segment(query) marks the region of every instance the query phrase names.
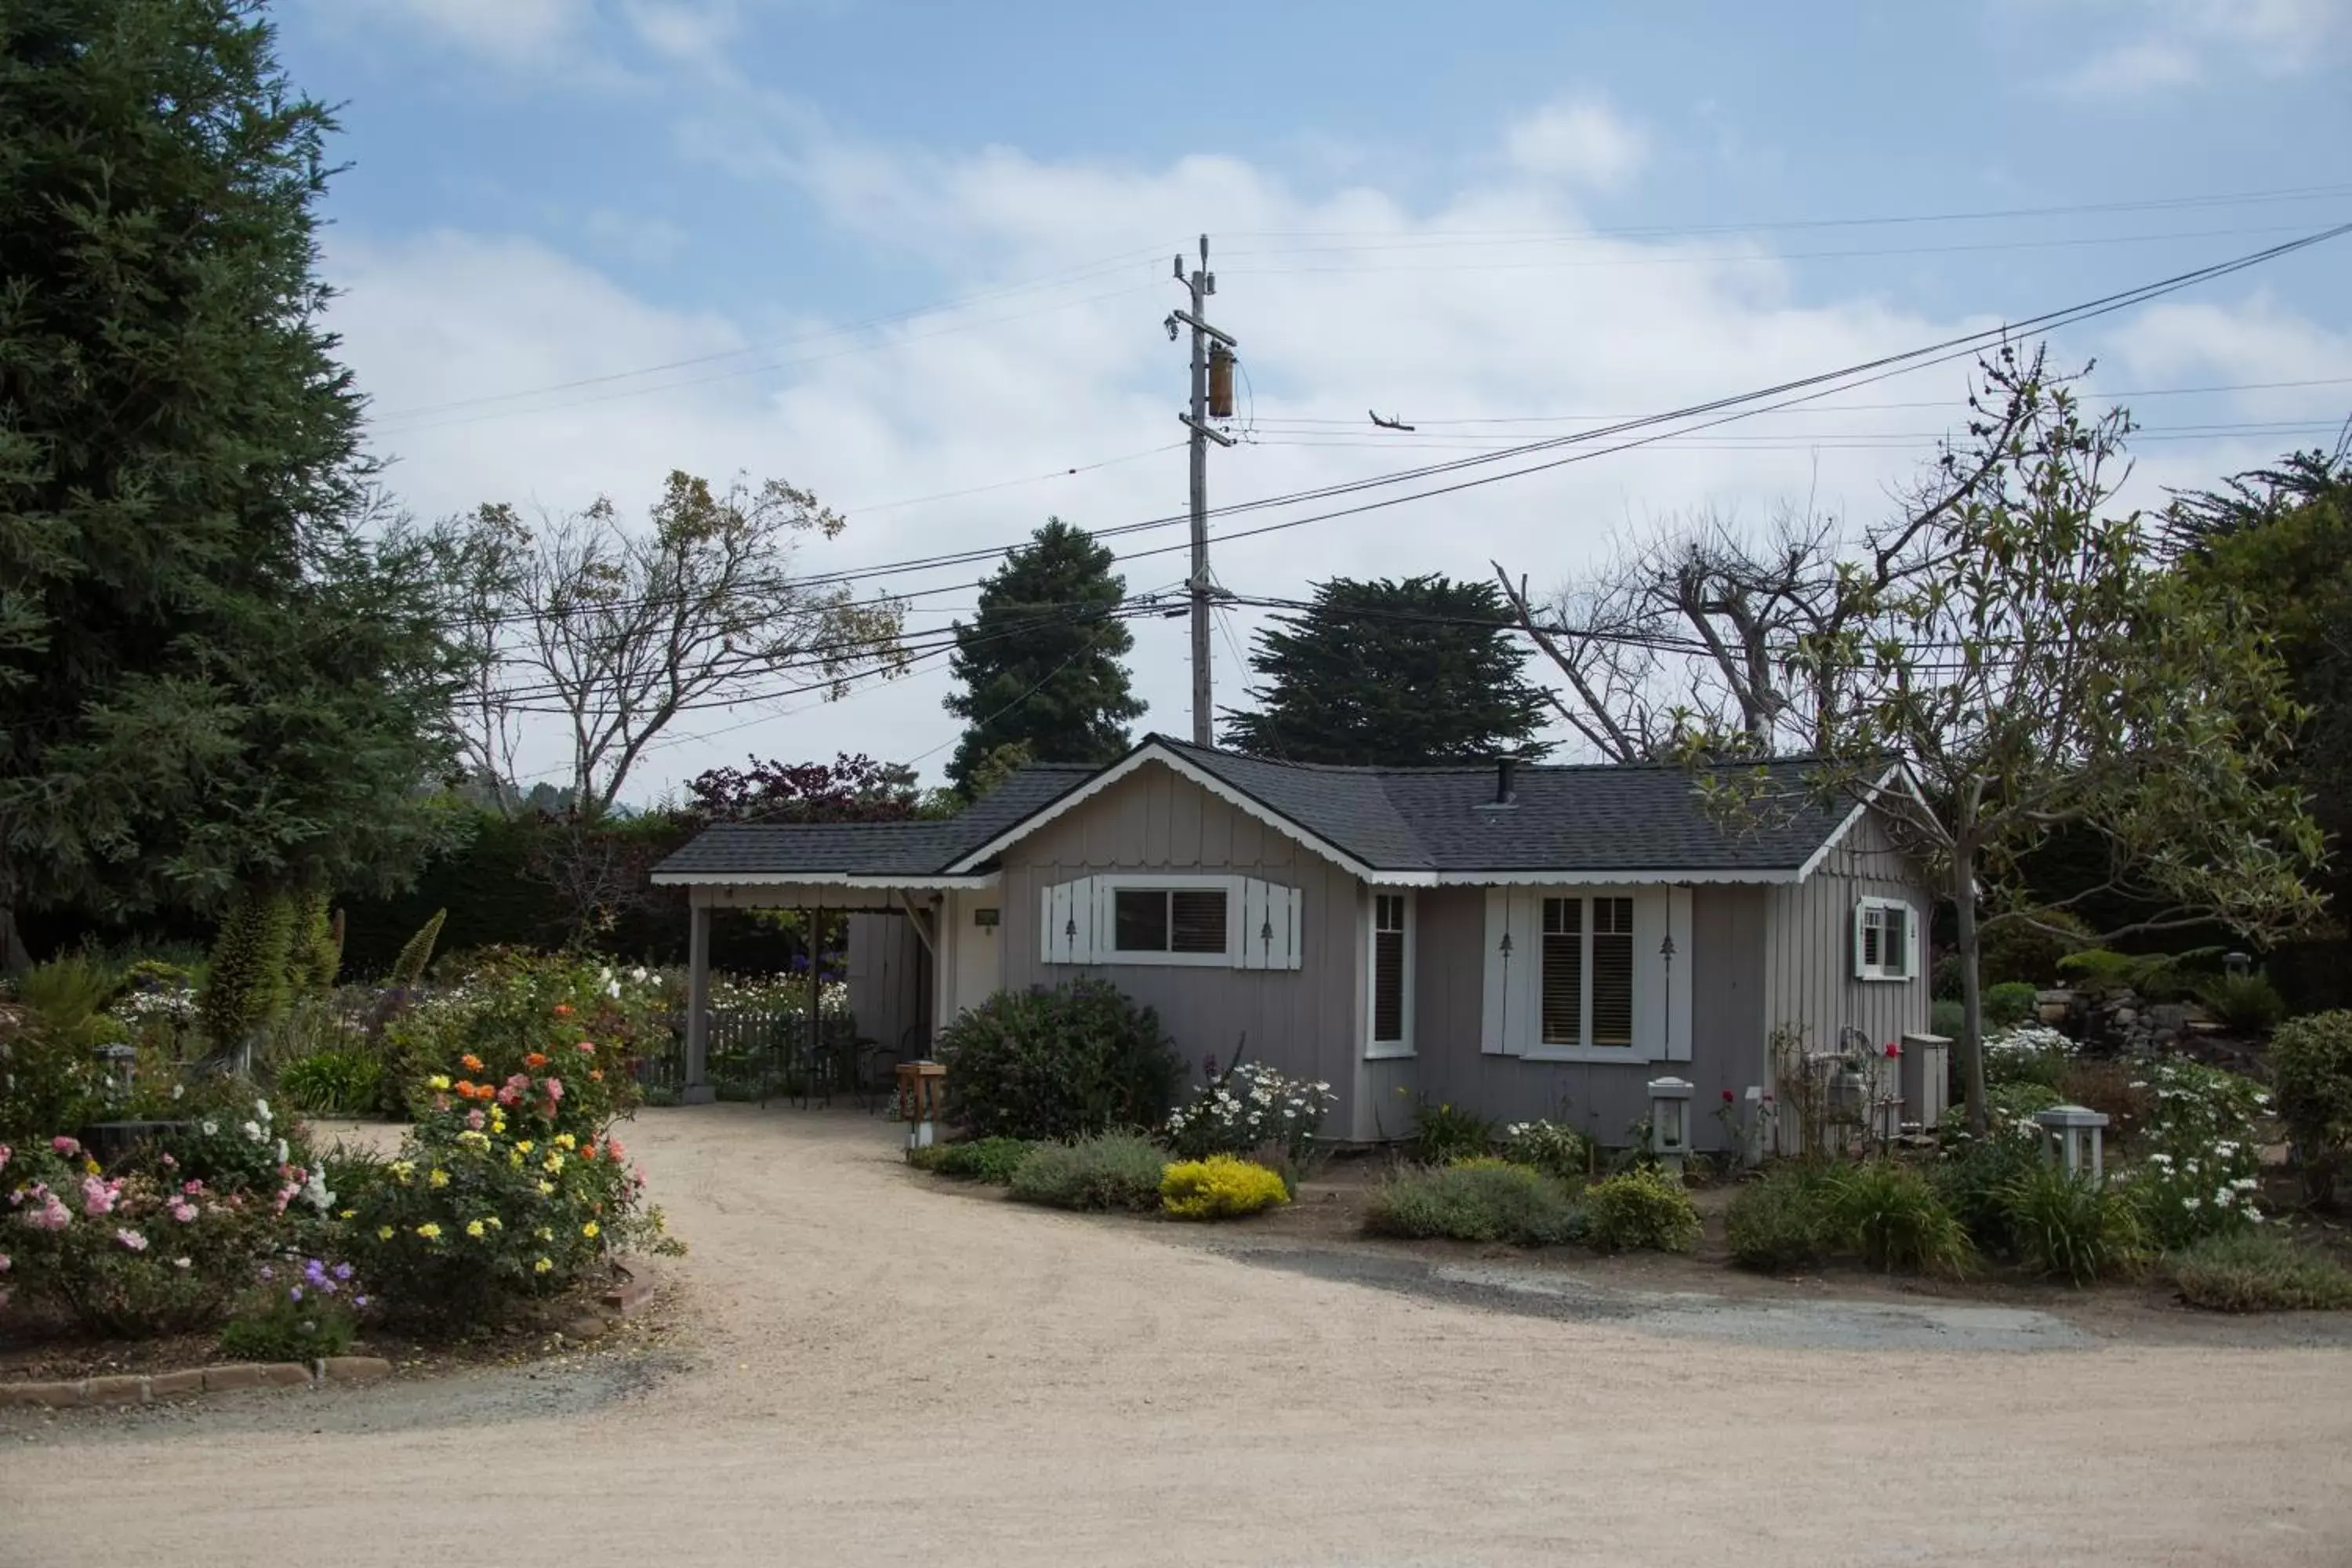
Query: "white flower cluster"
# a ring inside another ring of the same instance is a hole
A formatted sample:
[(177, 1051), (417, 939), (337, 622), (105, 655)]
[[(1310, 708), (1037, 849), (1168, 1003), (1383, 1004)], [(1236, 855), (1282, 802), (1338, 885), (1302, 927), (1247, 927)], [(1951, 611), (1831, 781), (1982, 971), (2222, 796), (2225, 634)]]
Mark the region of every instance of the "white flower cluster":
[(1992, 1032), (1983, 1040), (1983, 1052), (1988, 1061), (2019, 1059), (2051, 1055), (2072, 1057), (2077, 1050), (2076, 1042), (2057, 1029), (2041, 1024), (2028, 1024)]
[(1169, 1137), (1180, 1147), (1204, 1152), (1244, 1152), (1271, 1143), (1301, 1150), (1314, 1138), (1338, 1098), (1327, 1081), (1291, 1079), (1268, 1067), (1250, 1062), (1234, 1069), (1225, 1078), (1204, 1088), (1190, 1104), (1173, 1110), (1165, 1127)]
[(134, 990), (117, 1000), (110, 1010), (114, 1016), (133, 1025), (153, 1022), (183, 1023), (192, 1021), (196, 1014), (195, 993), (193, 988), (181, 987), (169, 989)]

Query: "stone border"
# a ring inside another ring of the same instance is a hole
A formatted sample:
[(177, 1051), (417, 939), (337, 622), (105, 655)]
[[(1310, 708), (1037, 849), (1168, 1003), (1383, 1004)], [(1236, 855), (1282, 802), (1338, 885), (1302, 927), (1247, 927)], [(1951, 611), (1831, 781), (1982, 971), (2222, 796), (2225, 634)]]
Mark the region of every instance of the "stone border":
[(275, 1387), (311, 1388), (330, 1382), (361, 1384), (381, 1381), (392, 1373), (389, 1360), (365, 1356), (341, 1356), (314, 1361), (307, 1366), (299, 1363), (224, 1364), (157, 1374), (116, 1374), (66, 1381), (0, 1384), (0, 1405), (58, 1408), (147, 1404), (154, 1401), (231, 1390)]

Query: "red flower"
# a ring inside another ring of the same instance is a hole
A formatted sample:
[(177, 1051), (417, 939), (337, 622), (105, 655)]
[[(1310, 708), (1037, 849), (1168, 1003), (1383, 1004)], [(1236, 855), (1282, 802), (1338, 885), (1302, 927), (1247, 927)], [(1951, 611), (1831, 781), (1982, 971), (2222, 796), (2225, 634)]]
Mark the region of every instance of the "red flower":
[(552, 1010), (556, 1016), (570, 1016), (575, 1010), (568, 1004), (556, 1004)]
[(1736, 1100), (1733, 1091), (1727, 1088), (1721, 1090), (1721, 1100), (1726, 1103), (1732, 1103)]
[(1889, 1058), (1898, 1058), (1901, 1054), (1899, 1043), (1891, 1041), (1885, 1046), (1884, 1056)]

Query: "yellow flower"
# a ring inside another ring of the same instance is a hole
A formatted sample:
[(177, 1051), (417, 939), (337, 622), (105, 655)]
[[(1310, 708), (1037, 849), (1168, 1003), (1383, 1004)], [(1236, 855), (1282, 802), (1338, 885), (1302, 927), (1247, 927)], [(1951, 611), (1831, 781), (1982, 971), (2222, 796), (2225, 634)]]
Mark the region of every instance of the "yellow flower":
[(485, 1228), (482, 1221), (478, 1219), (468, 1224), (466, 1228), (466, 1234), (470, 1237), (480, 1239), (485, 1234)]
[(502, 1221), (498, 1215), (486, 1216), (484, 1223), (494, 1230), (502, 1230)]
[(446, 1075), (436, 1074), (427, 1079), (427, 1088), (437, 1091), (446, 1090), (451, 1087), (451, 1081)]
[(485, 1149), (488, 1146), (490, 1140), (487, 1134), (479, 1131), (469, 1130), (457, 1134), (457, 1142), (471, 1148)]
[(576, 1145), (576, 1137), (569, 1132), (557, 1134), (552, 1141), (555, 1144), (567, 1151), (573, 1149)]
[(586, 1237), (593, 1238), (600, 1234), (600, 1226), (596, 1222), (591, 1221), (583, 1226), (582, 1234)]
[(559, 1173), (562, 1166), (562, 1158), (560, 1152), (551, 1152), (542, 1163), (542, 1168), (551, 1173)]
[(389, 1240), (394, 1234), (394, 1227), (387, 1226), (379, 1226), (378, 1235), (379, 1240)]
[(552, 1183), (542, 1179), (537, 1184), (539, 1193), (543, 1196), (553, 1194), (556, 1189)]
[(437, 1223), (428, 1222), (416, 1227), (416, 1233), (420, 1237), (429, 1240), (437, 1239), (441, 1234), (441, 1230)]
[(548, 1258), (542, 1257), (536, 1259), (533, 1268), (535, 1273), (543, 1274), (551, 1271), (553, 1266)]
[(516, 1141), (515, 1148), (523, 1154), (528, 1154), (532, 1152), (534, 1145), (532, 1141), (525, 1139)]
[(544, 1241), (551, 1240), (552, 1237), (551, 1228), (545, 1226), (539, 1226), (534, 1233), (537, 1239)]
[(430, 1172), (428, 1178), (428, 1185), (435, 1189), (445, 1188), (450, 1181), (446, 1170), (436, 1168)]
[(357, 1210), (347, 1208), (340, 1212), (339, 1217), (346, 1221), (356, 1217)]

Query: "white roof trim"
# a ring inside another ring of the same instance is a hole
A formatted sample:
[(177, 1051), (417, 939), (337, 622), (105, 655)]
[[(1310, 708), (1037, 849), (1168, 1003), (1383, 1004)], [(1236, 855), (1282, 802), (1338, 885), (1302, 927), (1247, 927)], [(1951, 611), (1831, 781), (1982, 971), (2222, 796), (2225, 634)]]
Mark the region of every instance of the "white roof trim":
[[(1383, 880), (1383, 876), (1351, 855), (1166, 748), (1154, 738), (1078, 788), (1013, 825), (950, 865), (949, 873), (962, 873), (1087, 802), (1140, 768), (1147, 762), (1158, 762), (1228, 805), (1367, 881)], [(1402, 886), (1398, 879), (1433, 874), (1407, 872), (1390, 876), (1386, 879)]]
[(755, 887), (760, 888), (791, 885), (831, 887), (878, 890), (929, 890), (983, 889), (997, 885), (997, 874), (948, 875), (923, 873), (904, 875), (858, 874), (834, 871), (772, 872), (656, 872), (650, 879), (656, 885)]
[(1832, 851), (1835, 849), (1872, 807), (1879, 795), (1886, 792), (1889, 784), (1899, 778), (1909, 794), (1925, 805), (1924, 797), (1905, 763), (1898, 760), (1886, 770), (1822, 843), (1802, 864), (1793, 879), (1800, 882), (1809, 879)]

